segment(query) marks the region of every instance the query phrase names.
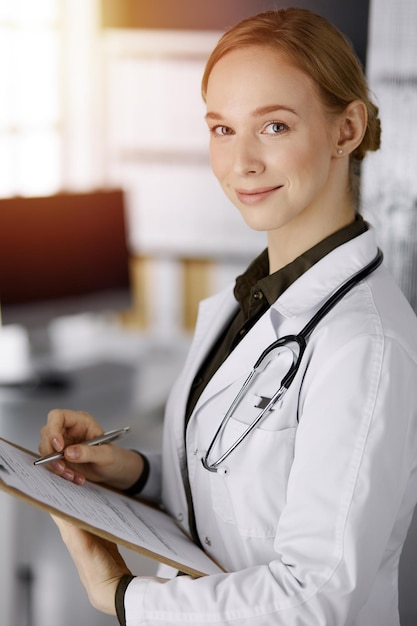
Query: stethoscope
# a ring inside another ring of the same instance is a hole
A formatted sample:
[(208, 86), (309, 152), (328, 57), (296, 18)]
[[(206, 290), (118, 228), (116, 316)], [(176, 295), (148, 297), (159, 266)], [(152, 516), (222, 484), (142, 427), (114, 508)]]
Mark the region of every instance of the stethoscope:
[[(272, 411), (276, 403), (281, 400), (291, 385), (300, 366), (302, 358), (306, 348), (307, 340), (318, 324), (329, 312), (350, 290), (371, 273), (382, 263), (383, 255), (379, 248), (377, 254), (371, 262), (353, 275), (336, 290), (320, 308), (297, 335), (287, 335), (270, 344), (262, 353), (256, 362), (241, 388), (233, 400), (213, 437), (205, 455), (201, 460), (205, 469), (212, 472), (217, 472), (219, 467), (242, 442), (268, 413)], [(212, 451), (255, 377), (281, 352), (283, 347), (288, 348), (292, 354), (292, 364), (282, 380), (278, 389), (246, 429), (222, 455), (216, 461), (208, 461)]]

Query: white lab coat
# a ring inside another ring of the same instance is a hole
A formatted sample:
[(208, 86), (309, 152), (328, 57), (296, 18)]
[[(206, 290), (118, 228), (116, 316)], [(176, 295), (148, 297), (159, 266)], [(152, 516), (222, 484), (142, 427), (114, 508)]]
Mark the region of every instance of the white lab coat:
[[(225, 411), (263, 349), (284, 334), (297, 333), (339, 285), (373, 259), (377, 251), (373, 229), (332, 251), (292, 284), (238, 345), (204, 390), (190, 419), (184, 449), (184, 413), (189, 387), (205, 354), (236, 305), (230, 288), (202, 303), (194, 339), (186, 364), (167, 403), (161, 482), (158, 488), (158, 464), (152, 463), (152, 477), (144, 495), (162, 500), (168, 510), (187, 528), (187, 509), (183, 478), (187, 464), (199, 535), (207, 550), (228, 572), (196, 579), (180, 576), (164, 584), (136, 579), (128, 586), (125, 598), (127, 626), (220, 624), (238, 626), (399, 626), (397, 580), (399, 558), (417, 497), (417, 318), (383, 266), (356, 287), (326, 316), (311, 336), (301, 366), (284, 400), (224, 463), (223, 471), (212, 473), (204, 469), (200, 461)], [(221, 444), (227, 447), (253, 419), (258, 396), (271, 396), (288, 364), (284, 355), (266, 369), (228, 426)]]

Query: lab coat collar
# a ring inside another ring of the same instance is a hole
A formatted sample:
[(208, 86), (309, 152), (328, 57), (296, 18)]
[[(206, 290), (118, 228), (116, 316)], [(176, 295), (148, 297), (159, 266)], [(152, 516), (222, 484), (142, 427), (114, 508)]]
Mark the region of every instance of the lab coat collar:
[(315, 264), (286, 290), (272, 306), (285, 318), (295, 318), (309, 313), (314, 314), (315, 310), (343, 283), (373, 260), (377, 253), (377, 247), (374, 228), (370, 226), (369, 230), (335, 249), (328, 254)]

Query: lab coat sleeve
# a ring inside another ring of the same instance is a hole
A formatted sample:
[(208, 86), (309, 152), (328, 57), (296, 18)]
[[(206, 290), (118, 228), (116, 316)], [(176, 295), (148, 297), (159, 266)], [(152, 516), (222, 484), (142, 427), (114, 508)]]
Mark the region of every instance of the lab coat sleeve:
[[(415, 500), (408, 494), (410, 474), (415, 466), (416, 450), (416, 402), (415, 398), (416, 364), (397, 340), (376, 334), (357, 337), (337, 346), (332, 341), (322, 342), (326, 347), (316, 350), (321, 366), (307, 369), (300, 397), (300, 420), (295, 445), (294, 459), (288, 483), (286, 504), (278, 524), (274, 545), (276, 557), (269, 563), (234, 572), (193, 579), (183, 576), (164, 583), (134, 579), (127, 588), (125, 596), (126, 626), (144, 626), (216, 624), (236, 626), (340, 626), (353, 623), (373, 589), (376, 574), (382, 560), (390, 557), (390, 543), (396, 519), (404, 518), (399, 531), (405, 537)], [(389, 580), (382, 592), (390, 593), (396, 582)], [(381, 615), (381, 625), (386, 623)]]

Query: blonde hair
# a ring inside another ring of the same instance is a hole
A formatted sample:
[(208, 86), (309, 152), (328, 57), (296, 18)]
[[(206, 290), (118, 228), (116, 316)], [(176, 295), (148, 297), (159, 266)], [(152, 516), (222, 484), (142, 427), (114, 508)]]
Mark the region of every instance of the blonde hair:
[(367, 81), (360, 62), (349, 42), (339, 30), (323, 17), (308, 10), (299, 8), (287, 8), (262, 13), (244, 20), (231, 28), (222, 36), (208, 59), (202, 81), (202, 95), (205, 100), (209, 77), (214, 65), (227, 53), (237, 48), (253, 45), (267, 46), (287, 55), (293, 63), (308, 75), (316, 85), (325, 107), (334, 112), (342, 112), (351, 101), (360, 100), (365, 104), (368, 116), (366, 132), (361, 143), (351, 155), (354, 159), (361, 161), (368, 151), (376, 151), (380, 146), (381, 129), (377, 106), (371, 100)]

